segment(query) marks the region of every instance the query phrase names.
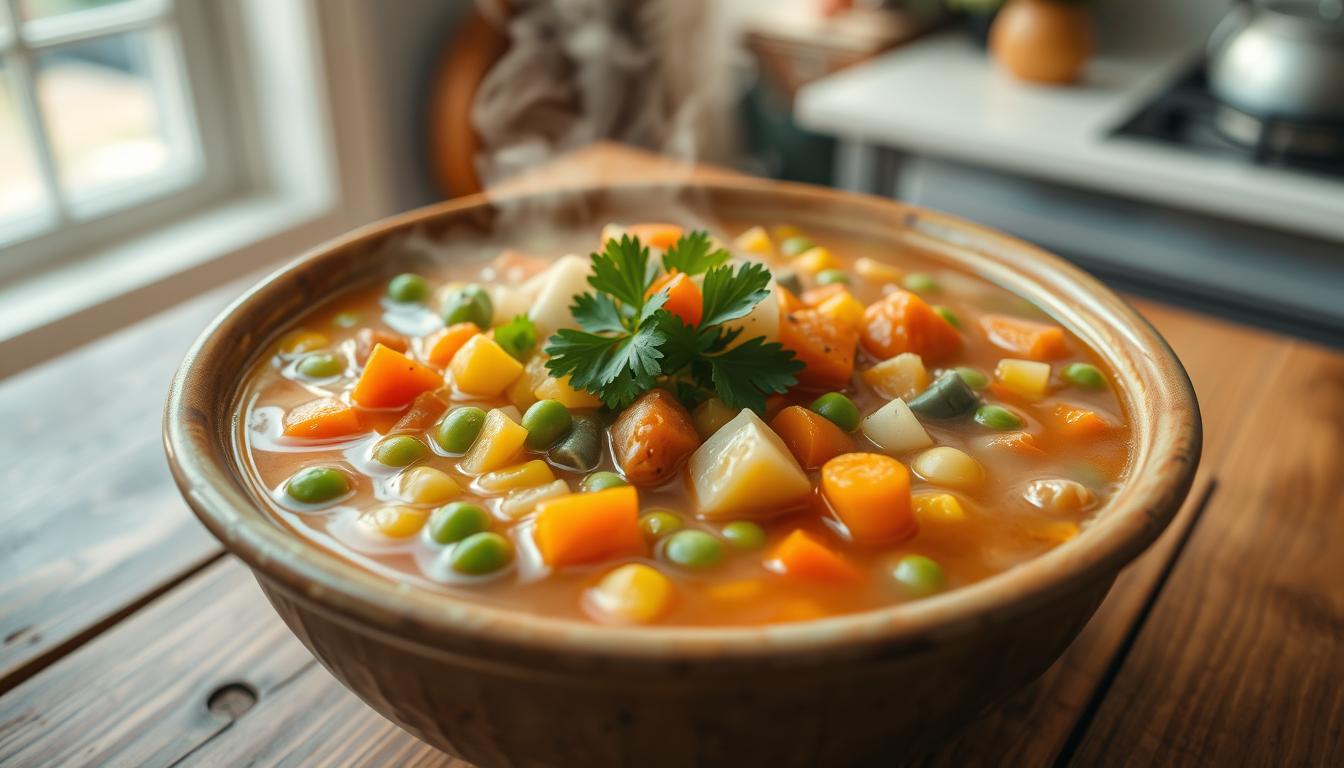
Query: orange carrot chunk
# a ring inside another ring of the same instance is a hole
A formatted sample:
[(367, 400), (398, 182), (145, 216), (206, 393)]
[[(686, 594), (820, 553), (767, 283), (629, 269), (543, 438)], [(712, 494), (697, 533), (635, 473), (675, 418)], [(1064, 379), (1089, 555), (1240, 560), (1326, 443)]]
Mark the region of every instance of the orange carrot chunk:
[(1111, 430), (1113, 425), (1106, 419), (1096, 412), (1088, 409), (1059, 403), (1053, 410), (1052, 419), (1055, 430), (1069, 438), (1077, 440), (1088, 440), (1101, 437)]
[(618, 415), (610, 430), (613, 457), (628, 481), (637, 486), (659, 486), (675, 475), (677, 468), (701, 444), (690, 415), (671, 393), (661, 389), (655, 389), (643, 395)]
[(1065, 357), (1070, 353), (1064, 330), (1057, 325), (1003, 315), (985, 315), (980, 320), (981, 326), (990, 342), (1001, 348), (1031, 360), (1044, 361)]
[(1009, 451), (1021, 456), (1038, 457), (1046, 456), (1045, 451), (1040, 448), (1032, 434), (1025, 432), (1013, 432), (994, 437), (986, 445), (991, 448)]
[(355, 410), (347, 404), (334, 398), (323, 398), (299, 405), (288, 412), (283, 420), (283, 433), (287, 436), (314, 439), (328, 439), (360, 433), (362, 428)]
[(867, 307), (864, 312), (862, 342), (865, 349), (877, 358), (887, 359), (905, 352), (912, 352), (921, 356), (926, 363), (947, 359), (961, 348), (960, 334), (940, 315), (921, 298), (913, 293), (897, 290)]
[(853, 374), (855, 353), (859, 337), (858, 330), (814, 309), (797, 309), (782, 312), (779, 334), (780, 343), (795, 354), (806, 367), (798, 376), (799, 383), (809, 387), (824, 388), (840, 388), (848, 385)]
[(870, 453), (848, 453), (829, 460), (822, 469), (822, 491), (834, 511), (858, 543), (893, 542), (907, 539), (917, 534), (918, 526), (912, 507), (909, 471), (898, 461), (888, 456)]
[(803, 407), (794, 405), (782, 409), (769, 424), (805, 469), (817, 469), (836, 456), (854, 450), (854, 444), (851, 438), (832, 422), (819, 414)]
[(674, 271), (656, 279), (646, 292), (646, 298), (666, 289), (669, 296), (663, 308), (679, 318), (685, 323), (692, 326), (698, 325), (702, 318), (703, 306), (703, 298), (700, 288), (685, 274)]
[(629, 234), (640, 239), (643, 245), (666, 250), (678, 240), (683, 235), (683, 228), (674, 224), (654, 222), (656, 223), (640, 223), (631, 225), (628, 229)]
[(438, 420), (447, 409), (447, 403), (443, 400), (433, 391), (426, 391), (416, 396), (410, 407), (395, 423), (389, 433), (420, 432), (427, 429)]
[(644, 554), (644, 539), (638, 524), (638, 496), (635, 487), (622, 486), (593, 493), (574, 494), (543, 501), (537, 504), (533, 539), (544, 562), (553, 568), (591, 563), (614, 558)]
[(404, 406), (421, 393), (439, 388), (445, 382), (439, 373), (379, 343), (374, 348), (350, 397), (356, 405), (366, 408), (387, 408)]
[(837, 584), (850, 584), (861, 580), (861, 572), (844, 557), (826, 546), (802, 529), (796, 529), (777, 545), (772, 554), (769, 563), (770, 567), (790, 577), (810, 582)]
[(847, 286), (841, 283), (833, 283), (828, 285), (806, 291), (801, 295), (801, 300), (806, 307), (815, 307), (819, 306), (829, 299), (847, 292)]
[(394, 332), (364, 328), (356, 333), (356, 348), (355, 353), (356, 361), (361, 365), (366, 363), (373, 351), (374, 347), (380, 344), (400, 353), (405, 353), (409, 345), (407, 339), (403, 336)]
[(429, 337), (426, 344), (426, 358), (433, 366), (446, 367), (451, 361), (456, 352), (469, 340), (479, 332), (478, 326), (472, 322), (463, 322), (446, 327)]

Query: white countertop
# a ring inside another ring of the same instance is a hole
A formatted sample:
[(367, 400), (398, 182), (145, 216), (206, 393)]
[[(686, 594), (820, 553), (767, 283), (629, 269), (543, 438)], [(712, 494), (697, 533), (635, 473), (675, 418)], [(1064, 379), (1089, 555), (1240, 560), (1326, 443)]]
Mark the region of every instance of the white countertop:
[(1036, 86), (1018, 82), (1002, 72), (960, 32), (938, 34), (894, 50), (870, 62), (809, 84), (799, 94), (794, 109), (798, 123), (817, 132), (932, 156), (938, 156), (1069, 185), (1201, 211), (1238, 220), (1344, 241), (1344, 182), (1240, 162), (1110, 134), (1194, 61), (1197, 50), (1163, 50), (1125, 56), (1100, 56), (1091, 61), (1085, 82), (1071, 87)]

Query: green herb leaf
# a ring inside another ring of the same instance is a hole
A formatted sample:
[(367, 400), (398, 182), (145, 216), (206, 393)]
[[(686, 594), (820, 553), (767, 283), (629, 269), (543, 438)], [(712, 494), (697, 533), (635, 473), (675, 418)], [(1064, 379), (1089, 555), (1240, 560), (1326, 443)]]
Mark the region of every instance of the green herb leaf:
[(560, 329), (551, 339), (545, 350), (550, 357), (545, 366), (556, 377), (570, 375), (570, 385), (599, 396), (607, 406), (616, 409), (630, 404), (640, 394), (654, 387), (662, 370), (660, 362), (664, 354), (659, 348), (666, 339), (654, 322), (649, 322), (631, 335), (601, 336), (571, 329)]
[(619, 240), (607, 240), (603, 253), (592, 253), (593, 274), (588, 278), (588, 284), (601, 293), (605, 293), (627, 308), (631, 317), (638, 317), (645, 301), (644, 294), (652, 280), (648, 267), (649, 250), (637, 239), (624, 234)]
[(729, 252), (721, 248), (711, 251), (712, 243), (708, 233), (702, 230), (697, 230), (682, 235), (663, 255), (662, 262), (664, 269), (669, 273), (674, 270), (689, 275), (698, 275), (723, 264), (730, 258)]
[(609, 332), (614, 333), (626, 333), (625, 321), (617, 305), (607, 294), (600, 293), (596, 294), (583, 293), (574, 296), (574, 304), (570, 306), (570, 312), (575, 321), (586, 331), (596, 334)]
[(777, 343), (765, 343), (763, 337), (754, 337), (719, 354), (707, 357), (714, 388), (719, 398), (732, 409), (749, 408), (760, 413), (764, 412), (766, 394), (783, 394), (797, 382), (796, 374), (803, 370), (804, 364), (795, 358), (794, 354)]
[(741, 265), (735, 273), (730, 266), (720, 266), (710, 269), (706, 275), (702, 286), (703, 302), (702, 327), (715, 325), (745, 316), (761, 301), (769, 295), (770, 272), (764, 265), (753, 262)]
[(519, 314), (510, 321), (494, 330), (494, 339), (501, 347), (513, 357), (521, 361), (526, 360), (531, 354), (537, 343), (537, 331), (533, 322), (524, 314)]

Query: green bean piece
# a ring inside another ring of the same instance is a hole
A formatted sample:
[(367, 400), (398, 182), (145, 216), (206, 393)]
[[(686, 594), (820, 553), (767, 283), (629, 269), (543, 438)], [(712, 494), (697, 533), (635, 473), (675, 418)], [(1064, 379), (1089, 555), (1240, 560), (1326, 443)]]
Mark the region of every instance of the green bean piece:
[(974, 409), (979, 403), (979, 398), (957, 371), (947, 371), (932, 383), (925, 391), (909, 401), (908, 405), (912, 411), (921, 416), (942, 419), (950, 419), (962, 416)]
[(286, 494), (297, 501), (308, 504), (320, 504), (343, 496), (350, 492), (350, 481), (346, 474), (332, 467), (320, 466), (306, 467), (296, 473), (286, 482), (285, 489)]
[(975, 412), (974, 420), (983, 426), (997, 430), (1008, 430), (1020, 428), (1023, 424), (1022, 419), (1009, 409), (997, 405), (987, 404), (979, 407)]
[(448, 325), (466, 322), (474, 323), (483, 330), (489, 329), (493, 313), (493, 303), (487, 292), (480, 285), (472, 284), (453, 291), (445, 298), (443, 309), (444, 322)]
[(376, 445), (373, 452), (373, 459), (379, 463), (389, 467), (405, 467), (424, 457), (428, 449), (421, 441), (409, 435), (394, 435), (383, 440)]
[(324, 379), (339, 375), (344, 371), (345, 366), (341, 358), (336, 355), (328, 353), (314, 353), (306, 356), (297, 363), (296, 370), (302, 376), (309, 379)]
[(422, 276), (412, 273), (404, 273), (396, 276), (389, 281), (387, 288), (387, 296), (395, 302), (411, 303), (423, 301), (429, 294), (429, 284)]
[(954, 369), (960, 378), (970, 387), (975, 390), (983, 389), (989, 385), (989, 379), (985, 374), (975, 368), (969, 367), (959, 367)]
[(903, 286), (908, 290), (917, 293), (934, 293), (939, 291), (939, 285), (929, 274), (916, 272), (908, 274), (903, 281)]
[(694, 529), (680, 531), (671, 535), (666, 541), (664, 548), (665, 554), (670, 561), (688, 568), (706, 568), (716, 564), (723, 558), (723, 549), (719, 540), (712, 535), (703, 531)]
[(571, 428), (573, 421), (569, 409), (557, 400), (549, 399), (536, 402), (523, 415), (521, 423), (528, 433), (525, 443), (528, 448), (537, 451), (544, 451), (567, 433)]
[(594, 492), (629, 485), (627, 481), (620, 475), (614, 472), (604, 471), (599, 471), (586, 476), (580, 483), (580, 492)]
[(569, 431), (552, 445), (548, 453), (550, 460), (558, 466), (580, 472), (589, 472), (597, 466), (601, 458), (604, 437), (602, 422), (597, 418), (590, 415), (573, 416)]
[(490, 525), (489, 515), (481, 506), (467, 502), (452, 502), (435, 510), (429, 519), (428, 528), (430, 537), (439, 544), (449, 544), (458, 542), (474, 534), (488, 530)]
[(815, 280), (819, 286), (824, 286), (834, 284), (850, 285), (851, 281), (849, 275), (842, 270), (838, 269), (824, 269), (817, 273)]
[(766, 533), (760, 525), (751, 521), (742, 520), (732, 522), (724, 526), (721, 532), (724, 539), (737, 548), (744, 550), (753, 550), (761, 548), (765, 544)]
[(646, 513), (639, 518), (638, 523), (646, 538), (652, 540), (680, 530), (684, 525), (682, 518), (674, 513), (666, 510), (656, 509)]
[(912, 597), (926, 597), (939, 591), (945, 586), (945, 578), (943, 570), (939, 564), (930, 558), (919, 555), (906, 555), (898, 561), (892, 572), (893, 577), (907, 594)]
[(472, 575), (484, 575), (498, 570), (509, 564), (513, 558), (513, 548), (509, 541), (499, 534), (491, 532), (480, 532), (471, 535), (457, 543), (450, 556), (450, 567), (457, 572)]
[(1107, 384), (1105, 376), (1097, 367), (1087, 363), (1071, 363), (1062, 369), (1061, 376), (1064, 380), (1074, 385), (1087, 389), (1097, 390), (1104, 389)]
[(780, 251), (784, 256), (791, 257), (799, 255), (816, 246), (808, 237), (802, 235), (798, 235), (785, 239), (780, 245)]
[(860, 418), (859, 410), (850, 398), (840, 392), (830, 392), (819, 397), (811, 404), (810, 409), (833, 423), (845, 432), (851, 432), (859, 426)]
[(486, 413), (480, 408), (472, 406), (465, 406), (451, 410), (439, 423), (435, 432), (435, 439), (441, 449), (450, 454), (464, 454), (476, 440), (484, 424)]
[(960, 330), (962, 326), (960, 319), (950, 308), (940, 305), (936, 305), (931, 308), (951, 326), (956, 329)]

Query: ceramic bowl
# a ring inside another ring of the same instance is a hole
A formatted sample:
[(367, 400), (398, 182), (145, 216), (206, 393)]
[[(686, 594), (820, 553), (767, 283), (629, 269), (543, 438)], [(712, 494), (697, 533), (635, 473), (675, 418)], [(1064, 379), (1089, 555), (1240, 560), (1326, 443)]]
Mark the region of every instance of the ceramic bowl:
[[(651, 184), (460, 199), (386, 220), (318, 248), (267, 278), (223, 312), (194, 344), (175, 378), (166, 407), (165, 441), (176, 482), (203, 524), (252, 569), (277, 612), (324, 666), (377, 711), (427, 743), (483, 766), (842, 765), (903, 757), (927, 748), (1043, 672), (1073, 640), (1107, 593), (1118, 572), (1157, 537), (1184, 501), (1202, 444), (1198, 409), (1187, 375), (1165, 342), (1133, 309), (1090, 276), (1036, 247), (949, 216), (884, 200), (815, 188), (746, 180), (688, 186)], [(687, 211), (703, 222), (791, 222), (824, 240), (833, 236), (897, 250), (914, 248), (991, 280), (1040, 306), (1096, 350), (1117, 374), (1122, 404), (1132, 424), (1133, 454), (1121, 488), (1081, 535), (1036, 559), (981, 582), (917, 602), (808, 622), (744, 628), (618, 628), (540, 617), (461, 600), (377, 576), (292, 535), (273, 520), (242, 479), (231, 450), (242, 377), (279, 334), (314, 305), (350, 288), (372, 284), (416, 264), (411, 241), (464, 243), (540, 227), (599, 229), (603, 222), (674, 218)]]

